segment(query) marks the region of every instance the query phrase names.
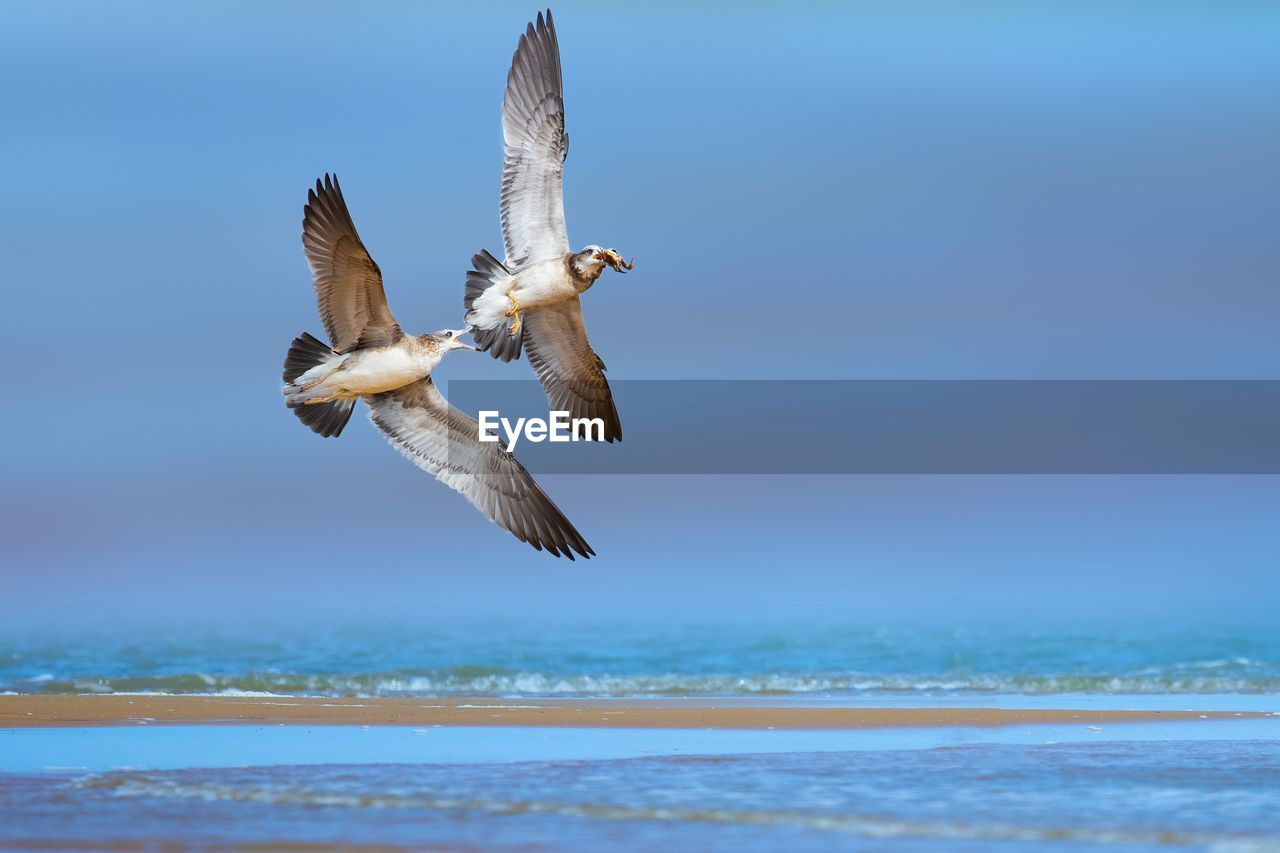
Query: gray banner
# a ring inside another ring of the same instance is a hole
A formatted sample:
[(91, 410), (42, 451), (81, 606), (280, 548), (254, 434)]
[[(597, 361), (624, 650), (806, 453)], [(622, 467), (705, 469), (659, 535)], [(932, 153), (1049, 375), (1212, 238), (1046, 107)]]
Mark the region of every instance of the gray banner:
[[(623, 427), (623, 443), (535, 443), (521, 435), (514, 453), (533, 473), (806, 474), (1280, 474), (1280, 381), (769, 381), (640, 380), (611, 382)], [(455, 380), (444, 389), (451, 402), (475, 418), (481, 410), (498, 411), (504, 418), (548, 417), (547, 400), (535, 380)]]

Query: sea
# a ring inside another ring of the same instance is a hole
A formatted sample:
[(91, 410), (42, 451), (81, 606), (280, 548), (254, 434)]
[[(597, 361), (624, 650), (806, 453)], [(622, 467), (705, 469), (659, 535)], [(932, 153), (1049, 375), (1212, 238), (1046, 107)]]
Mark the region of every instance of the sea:
[(205, 627), (189, 624), (130, 631), (80, 628), (0, 631), (0, 693), (468, 697), (533, 702), (542, 697), (611, 697), (728, 704), (1209, 709), (1275, 715), (1169, 723), (841, 731), (227, 726), (150, 726), (0, 730), (0, 850), (654, 849), (731, 850), (1145, 850), (1280, 851), (1280, 629), (1264, 626), (1175, 629), (926, 628), (801, 625), (638, 626), (528, 621), (421, 627), (398, 623)]

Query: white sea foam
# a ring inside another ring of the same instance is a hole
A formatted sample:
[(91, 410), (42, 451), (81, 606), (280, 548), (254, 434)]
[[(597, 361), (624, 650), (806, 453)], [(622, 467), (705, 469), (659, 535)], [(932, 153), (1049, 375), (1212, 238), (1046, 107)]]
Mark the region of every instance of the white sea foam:
[(5, 686), (13, 692), (24, 693), (23, 685), (37, 683), (43, 692), (82, 693), (114, 693), (124, 695), (210, 695), (255, 698), (283, 698), (302, 695), (367, 697), (386, 696), (427, 697), (445, 695), (549, 696), (594, 695), (620, 696), (707, 695), (724, 696), (885, 693), (911, 695), (989, 694), (1036, 695), (1064, 693), (1149, 694), (1269, 693), (1280, 689), (1280, 678), (1269, 665), (1259, 673), (1240, 671), (1256, 664), (1234, 659), (1223, 665), (1207, 660), (1202, 667), (1186, 664), (1163, 668), (1148, 668), (1125, 674), (1087, 674), (1035, 675), (982, 674), (950, 675), (857, 673), (762, 673), (746, 675), (719, 673), (586, 674), (525, 671), (476, 671), (477, 667), (459, 667), (415, 674), (402, 673), (310, 674), (259, 672), (214, 677), (201, 674), (145, 677), (26, 681)]

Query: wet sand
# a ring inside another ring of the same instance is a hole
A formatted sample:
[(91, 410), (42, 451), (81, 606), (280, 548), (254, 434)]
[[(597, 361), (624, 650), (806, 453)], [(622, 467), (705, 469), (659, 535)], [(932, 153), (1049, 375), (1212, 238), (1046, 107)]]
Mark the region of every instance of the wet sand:
[(721, 729), (847, 729), (958, 726), (994, 727), (1031, 724), (1089, 724), (1270, 717), (1262, 712), (963, 708), (850, 708), (717, 704), (714, 700), (516, 699), (315, 698), (281, 697), (126, 695), (0, 695), (0, 728), (118, 726), (152, 724), (487, 726)]

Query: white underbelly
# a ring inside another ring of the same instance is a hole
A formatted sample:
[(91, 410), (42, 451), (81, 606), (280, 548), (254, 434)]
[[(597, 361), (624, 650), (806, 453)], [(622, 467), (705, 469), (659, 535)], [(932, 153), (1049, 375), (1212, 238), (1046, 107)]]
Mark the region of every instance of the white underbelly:
[(564, 301), (575, 296), (577, 292), (567, 274), (564, 263), (560, 258), (528, 267), (517, 274), (511, 294), (520, 304), (521, 308), (532, 308)]
[(430, 366), (421, 359), (399, 347), (386, 347), (354, 354), (331, 381), (350, 395), (370, 395), (393, 390), (420, 380), (430, 374)]

